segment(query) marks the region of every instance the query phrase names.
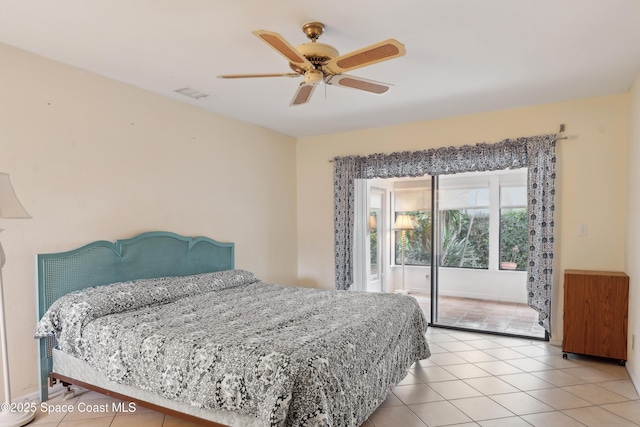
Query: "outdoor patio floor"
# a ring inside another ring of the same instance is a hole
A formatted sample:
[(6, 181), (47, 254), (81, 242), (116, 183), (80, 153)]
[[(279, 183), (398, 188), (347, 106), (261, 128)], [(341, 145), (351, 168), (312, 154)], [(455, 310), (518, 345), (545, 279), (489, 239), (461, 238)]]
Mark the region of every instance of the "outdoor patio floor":
[[(538, 313), (526, 304), (446, 296), (439, 296), (437, 325), (455, 327), (480, 331), (538, 338), (545, 338), (545, 330), (538, 324)], [(421, 307), (429, 314), (431, 310), (429, 294), (421, 293), (411, 293), (410, 295), (417, 299)]]

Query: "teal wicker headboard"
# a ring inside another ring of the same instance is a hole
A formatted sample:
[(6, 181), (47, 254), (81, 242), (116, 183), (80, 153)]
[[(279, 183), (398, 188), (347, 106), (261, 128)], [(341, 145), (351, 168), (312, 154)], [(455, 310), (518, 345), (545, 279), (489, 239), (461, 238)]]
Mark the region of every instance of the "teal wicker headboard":
[[(39, 320), (54, 301), (67, 293), (89, 287), (131, 280), (171, 276), (181, 276), (234, 269), (234, 243), (221, 243), (206, 237), (188, 237), (168, 232), (148, 232), (129, 239), (119, 240), (114, 243), (106, 241), (97, 241), (67, 252), (47, 254), (38, 254), (37, 259), (37, 289), (38, 301), (37, 314)], [(40, 398), (42, 402), (48, 399), (48, 377), (52, 367), (51, 351), (55, 345), (55, 338), (40, 339), (39, 352), (40, 386)]]

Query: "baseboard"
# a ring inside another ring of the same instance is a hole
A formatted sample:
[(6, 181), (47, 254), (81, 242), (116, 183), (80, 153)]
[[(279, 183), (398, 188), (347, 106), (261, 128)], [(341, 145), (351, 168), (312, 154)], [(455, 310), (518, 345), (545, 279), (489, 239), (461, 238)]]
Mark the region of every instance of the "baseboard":
[[(449, 297), (464, 298), (481, 300), (502, 302), (505, 303), (524, 304), (526, 305), (528, 301), (514, 298), (506, 298), (502, 296), (494, 295), (488, 295), (483, 293), (479, 294), (476, 294), (465, 292), (445, 291), (447, 292), (440, 292), (440, 296)], [(420, 288), (408, 288), (408, 287), (404, 289), (412, 294), (425, 295), (430, 296), (432, 292), (428, 289)], [(390, 292), (392, 292), (397, 289), (393, 288)]]
[[(639, 386), (640, 384), (633, 375), (630, 374), (628, 367), (626, 370), (629, 375), (631, 381), (636, 391), (638, 391), (640, 390)], [(626, 369), (626, 366), (625, 367)]]
[(39, 402), (39, 394), (38, 392), (34, 392), (26, 395), (21, 396), (12, 398), (14, 404), (15, 403), (22, 403), (35, 402)]
[[(14, 403), (18, 403), (23, 402), (21, 403), (32, 402), (39, 402), (39, 392), (36, 391), (22, 396), (16, 397), (12, 399)], [(63, 384), (58, 384), (53, 387), (49, 387), (49, 396), (51, 396), (61, 388)]]
[(447, 296), (461, 298), (466, 298), (482, 300), (502, 302), (504, 303), (527, 304), (527, 300), (522, 300), (515, 298), (510, 298), (498, 295), (489, 295), (481, 293), (476, 294), (465, 292), (445, 291), (447, 292), (440, 292), (440, 296)]

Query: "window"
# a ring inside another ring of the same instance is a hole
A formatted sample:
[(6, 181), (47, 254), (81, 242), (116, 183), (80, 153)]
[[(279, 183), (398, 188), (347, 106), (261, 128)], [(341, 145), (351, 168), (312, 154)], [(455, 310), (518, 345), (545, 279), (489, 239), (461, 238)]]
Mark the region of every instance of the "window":
[(489, 268), (489, 221), (490, 217), (489, 204), (489, 180), (487, 176), (453, 176), (440, 176), (438, 194), (438, 204), (440, 239), (442, 247), (440, 265), (444, 267), (474, 268), (485, 269)]
[(383, 190), (376, 188), (371, 188), (370, 193), (370, 203), (368, 224), (369, 230), (369, 249), (370, 263), (369, 272), (370, 280), (376, 280), (380, 279), (381, 255), (379, 241), (381, 234), (383, 224), (382, 217), (382, 206)]
[[(405, 231), (405, 265), (430, 265), (431, 257), (431, 180), (422, 180), (400, 181), (394, 183), (394, 207), (395, 215), (393, 219), (394, 223), (398, 214), (405, 214), (411, 217), (414, 230)], [(395, 230), (395, 246), (394, 257), (396, 265), (400, 265), (402, 261), (402, 244), (401, 231)]]
[[(439, 263), (441, 267), (526, 271), (528, 259), (527, 168), (522, 169), (486, 172), (477, 172), (440, 176), (437, 194), (437, 228), (440, 244)], [(393, 195), (394, 199), (393, 220), (402, 213), (411, 216), (414, 229), (405, 231), (405, 265), (429, 266), (431, 262), (432, 242), (431, 180), (420, 179), (398, 181), (394, 183)], [(402, 231), (395, 230), (394, 262), (399, 266), (402, 262)]]
[(526, 169), (522, 169), (512, 173), (499, 175), (500, 185), (500, 270), (526, 270), (528, 261), (528, 222), (527, 199), (527, 182)]

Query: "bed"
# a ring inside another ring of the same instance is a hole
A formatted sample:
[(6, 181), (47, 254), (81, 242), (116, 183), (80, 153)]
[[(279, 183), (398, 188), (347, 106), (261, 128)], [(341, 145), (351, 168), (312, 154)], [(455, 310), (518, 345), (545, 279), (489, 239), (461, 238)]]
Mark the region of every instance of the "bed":
[(149, 232), (126, 240), (94, 242), (69, 252), (38, 255), (38, 322), (34, 336), (39, 339), (40, 400), (48, 400), (48, 387), (55, 381), (76, 385), (209, 426), (360, 426), (408, 371), (412, 363), (431, 356), (425, 337), (427, 323), (415, 299), (404, 295), (362, 293), (301, 288), (261, 282), (252, 272), (234, 269), (234, 243), (221, 243), (206, 237), (188, 237), (166, 232)]

